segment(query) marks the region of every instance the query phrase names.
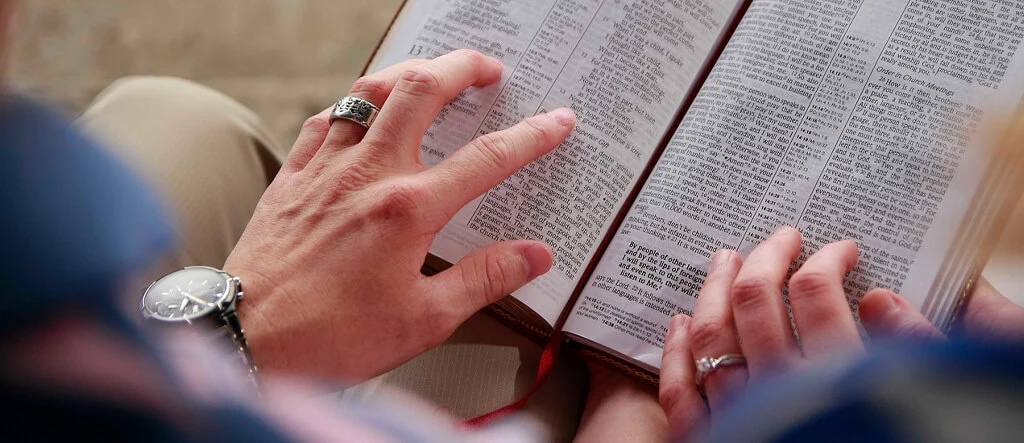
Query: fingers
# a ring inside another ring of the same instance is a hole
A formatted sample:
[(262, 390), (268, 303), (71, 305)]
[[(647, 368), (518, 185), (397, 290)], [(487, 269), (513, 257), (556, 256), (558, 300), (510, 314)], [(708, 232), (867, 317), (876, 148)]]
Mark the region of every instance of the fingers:
[(740, 271), (732, 288), (731, 297), (734, 316), (741, 342), (741, 347), (748, 362), (748, 369), (751, 379), (770, 371), (777, 365), (786, 365), (800, 356), (793, 336), (788, 314), (784, 304), (782, 289), (790, 265), (797, 257), (801, 248), (801, 236), (794, 228), (782, 227), (752, 251)]
[[(442, 107), (470, 86), (483, 86), (499, 81), (503, 67), (500, 61), (471, 50), (457, 50), (402, 72), (389, 97), (365, 139), (372, 146), (391, 151), (397, 149), (401, 151), (398, 155), (418, 163), (423, 135), (438, 115)], [(389, 151), (386, 155), (396, 155)]]
[(567, 108), (562, 108), (529, 118), (510, 128), (480, 137), (451, 155), (443, 162), (421, 173), (433, 189), (444, 189), (446, 193), (442, 209), (446, 215), (445, 222), (461, 208), (529, 163), (554, 149), (568, 136), (575, 124), (575, 114)]
[(789, 298), (794, 319), (801, 338), (801, 344), (805, 357), (814, 358), (854, 349), (862, 349), (863, 345), (849, 307), (843, 286), (844, 277), (856, 266), (858, 258), (858, 249), (856, 243), (848, 240), (826, 245), (808, 259), (789, 281)]
[(861, 321), (870, 336), (875, 337), (891, 336), (907, 338), (938, 339), (945, 340), (944, 336), (938, 331), (918, 309), (892, 291), (884, 289), (875, 289), (865, 294), (860, 301), (859, 310)]
[(291, 173), (302, 170), (315, 155), (324, 143), (330, 128), (328, 121), (333, 106), (309, 118), (304, 122), (289, 154), (282, 166), (281, 172)]
[[(385, 104), (396, 85), (403, 74), (424, 64), (428, 60), (418, 59), (410, 59), (358, 79), (351, 88), (347, 95), (365, 100), (380, 108)], [(330, 131), (323, 144), (324, 147), (330, 150), (334, 150), (352, 146), (360, 142), (368, 131), (357, 123), (340, 118), (330, 125)], [(330, 110), (326, 115), (330, 116)]]
[(978, 286), (968, 302), (961, 323), (965, 333), (973, 337), (1003, 338), (1024, 337), (1024, 309), (1005, 297), (985, 279), (981, 278), (978, 282)]
[[(695, 307), (694, 315), (689, 333), (690, 345), (694, 358), (710, 357), (715, 358), (728, 354), (741, 354), (740, 346), (737, 338), (729, 296), (730, 290), (742, 264), (739, 254), (730, 250), (722, 250), (714, 255)], [(745, 385), (747, 375), (744, 365), (734, 365), (720, 368), (710, 374), (704, 382), (705, 391), (712, 409), (718, 409), (724, 405), (727, 394)]]
[(666, 337), (659, 380), (659, 401), (668, 418), (672, 435), (677, 438), (692, 434), (700, 426), (706, 424), (708, 414), (695, 383), (693, 357), (689, 345), (691, 341), (690, 332), (690, 318), (681, 314), (673, 317)]
[[(334, 105), (307, 119), (304, 123), (294, 145), (282, 167), (282, 171), (293, 172), (303, 169), (322, 147), (326, 145), (338, 148), (354, 145), (364, 136), (365, 130), (356, 123), (340, 120), (330, 124), (329, 117), (334, 107)], [(426, 60), (414, 59), (403, 62), (357, 80), (350, 90), (349, 95), (369, 101), (379, 107), (383, 104), (401, 73), (410, 68), (422, 64)]]
[(520, 240), (496, 243), (473, 251), (447, 270), (429, 279), (432, 283), (434, 291), (459, 323), (484, 307), (504, 297), (549, 270), (553, 262), (553, 255), (551, 249), (543, 243), (535, 241)]

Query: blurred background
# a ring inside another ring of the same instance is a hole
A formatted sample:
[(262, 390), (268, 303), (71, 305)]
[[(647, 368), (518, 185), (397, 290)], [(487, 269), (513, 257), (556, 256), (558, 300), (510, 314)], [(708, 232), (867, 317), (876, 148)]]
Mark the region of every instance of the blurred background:
[[(184, 77), (215, 88), (254, 110), (271, 130), (282, 150), (289, 148), (303, 120), (324, 109), (344, 93), (359, 74), (403, 0), (183, 0), (167, 1), (123, 0), (48, 0), (22, 2), (15, 21), (15, 43), (10, 69), (15, 86), (63, 107), (75, 116), (109, 83), (125, 75), (166, 75)], [(985, 273), (1000, 290), (1024, 305), (1024, 205), (1019, 206), (997, 253)]]
[(110, 82), (125, 75), (167, 75), (187, 78), (212, 87), (240, 101), (261, 116), (283, 148), (290, 146), (304, 118), (321, 111), (345, 93), (362, 69), (403, 0), (186, 0), (162, 1), (117, 0), (50, 0), (21, 2), (15, 23), (15, 43), (10, 69), (14, 85), (42, 97), (76, 115)]

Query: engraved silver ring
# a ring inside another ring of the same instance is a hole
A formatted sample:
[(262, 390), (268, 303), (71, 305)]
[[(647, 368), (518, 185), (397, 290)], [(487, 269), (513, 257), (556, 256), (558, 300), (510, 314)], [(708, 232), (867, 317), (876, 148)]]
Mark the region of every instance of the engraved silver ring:
[(746, 365), (746, 360), (744, 356), (737, 354), (727, 354), (716, 358), (703, 357), (695, 361), (696, 370), (695, 379), (697, 386), (703, 388), (704, 383), (709, 375), (720, 367), (735, 365)]
[(329, 119), (330, 124), (339, 119), (345, 119), (356, 123), (368, 129), (371, 126), (379, 111), (377, 107), (368, 101), (356, 97), (346, 96), (338, 101), (331, 112)]

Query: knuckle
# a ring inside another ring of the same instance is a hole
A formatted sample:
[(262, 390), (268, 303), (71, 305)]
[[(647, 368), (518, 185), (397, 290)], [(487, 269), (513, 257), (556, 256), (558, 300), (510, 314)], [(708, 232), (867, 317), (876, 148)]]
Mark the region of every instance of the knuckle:
[(389, 88), (387, 82), (381, 79), (370, 76), (365, 76), (356, 80), (350, 90), (350, 94), (364, 99), (370, 101), (378, 101), (389, 94)]
[(482, 63), (485, 58), (484, 54), (478, 51), (465, 48), (457, 49), (452, 53), (466, 58), (470, 60), (474, 65)]
[(705, 279), (702, 288), (701, 294), (713, 288), (720, 287), (728, 288), (732, 280), (732, 276), (726, 275), (722, 272), (710, 272)]
[(928, 337), (932, 335), (933, 329), (930, 323), (921, 322), (909, 320), (902, 320), (892, 329), (892, 333), (897, 337), (908, 338), (917, 338)]
[(715, 319), (707, 319), (694, 324), (690, 332), (691, 348), (696, 353), (700, 353), (717, 352), (716, 345), (726, 337), (727, 332), (723, 321)]
[(368, 164), (383, 166), (388, 163), (388, 157), (387, 153), (394, 152), (397, 148), (397, 144), (378, 137), (366, 137), (359, 142), (359, 146), (363, 148), (361, 152), (355, 156), (356, 160)]
[(733, 285), (731, 292), (734, 306), (742, 308), (749, 307), (753, 309), (757, 309), (766, 302), (773, 292), (772, 289), (773, 284), (771, 280), (766, 277), (756, 276), (738, 278)]
[(459, 308), (465, 309), (470, 307), (474, 311), (487, 305), (490, 295), (500, 293), (505, 290), (504, 279), (507, 270), (494, 253), (484, 252), (485, 256), (470, 261), (469, 266), (463, 267), (460, 276), (462, 281), (461, 286), (466, 291), (456, 298), (464, 303)]
[(506, 287), (505, 283), (507, 279), (513, 272), (508, 265), (498, 254), (488, 253), (485, 258), (484, 263), (484, 280), (486, 287), (485, 294), (495, 295), (504, 293)]
[(551, 128), (545, 125), (538, 119), (531, 118), (524, 121), (524, 126), (533, 140), (540, 141), (546, 140), (553, 137)]
[(417, 97), (438, 95), (442, 92), (444, 83), (440, 74), (424, 65), (412, 67), (404, 72), (396, 88), (409, 95)]
[(684, 395), (684, 389), (681, 383), (672, 381), (674, 382), (662, 383), (659, 390), (659, 403), (665, 411), (672, 411), (675, 407), (680, 402)]
[(430, 348), (440, 344), (452, 334), (458, 325), (462, 323), (460, 316), (453, 308), (450, 303), (429, 302), (424, 304), (423, 311), (423, 321), (419, 321), (413, 322), (421, 325), (423, 329), (421, 332), (427, 339)]
[(328, 174), (328, 171), (333, 171), (332, 165), (328, 162), (324, 161), (310, 161), (309, 165), (303, 170), (304, 174), (311, 180), (317, 180)]
[(460, 286), (468, 292), (465, 294), (468, 298), (473, 291), (487, 291), (489, 288), (489, 283), (486, 279), (485, 273), (478, 264), (474, 262), (473, 265), (463, 269), (460, 275), (462, 285)]
[(403, 219), (413, 217), (417, 214), (420, 208), (427, 205), (430, 197), (429, 192), (426, 188), (419, 184), (408, 181), (402, 181), (389, 184), (382, 193), (377, 205), (376, 215), (386, 219)]
[(499, 133), (491, 133), (476, 139), (475, 143), (477, 148), (476, 150), (483, 166), (490, 169), (503, 170), (507, 169), (514, 161), (515, 157), (514, 152), (506, 136)]
[(804, 271), (802, 270), (795, 273), (789, 282), (790, 296), (795, 297), (803, 298), (820, 296), (826, 294), (835, 285), (834, 278), (825, 272), (817, 271)]
[(374, 179), (374, 175), (372, 169), (366, 164), (359, 162), (351, 162), (340, 167), (340, 170), (334, 174), (339, 186), (343, 188), (357, 188), (366, 184), (371, 183)]
[(335, 165), (328, 162), (320, 162), (312, 167), (314, 176), (322, 180), (328, 196), (327, 201), (337, 202), (349, 199), (353, 192), (362, 190), (376, 181), (379, 174), (378, 170), (374, 165), (356, 161), (352, 161), (339, 165)]
[(307, 118), (303, 123), (299, 132), (327, 132), (329, 129), (328, 119), (321, 115), (315, 115)]

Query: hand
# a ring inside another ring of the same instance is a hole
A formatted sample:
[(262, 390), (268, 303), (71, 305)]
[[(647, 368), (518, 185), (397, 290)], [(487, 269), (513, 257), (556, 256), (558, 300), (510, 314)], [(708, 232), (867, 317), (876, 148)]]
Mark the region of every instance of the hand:
[(502, 242), (473, 252), (443, 273), (428, 278), (419, 272), (435, 235), (460, 208), (531, 161), (555, 148), (572, 130), (576, 116), (564, 108), (530, 118), (507, 130), (485, 135), (457, 151), (437, 166), (425, 169), (420, 160), (421, 139), (443, 106), (468, 87), (489, 85), (501, 78), (501, 62), (469, 50), (459, 50), (430, 61), (412, 60), (358, 80), (349, 94), (370, 101), (381, 109), (369, 131), (347, 120), (328, 123), (329, 110), (307, 120), (281, 171), (262, 198), (248, 226), (224, 267), (242, 280), (246, 295), (238, 310), (257, 363), (263, 371), (285, 371), (358, 381), (383, 373), (445, 340), (470, 315), (548, 271), (553, 260), (550, 248), (537, 241)]
[[(1024, 339), (1024, 309), (1003, 296), (985, 278), (980, 278), (976, 287), (967, 304), (955, 330), (969, 337), (983, 339)], [(943, 337), (923, 315), (908, 302), (890, 290), (878, 289), (866, 294), (860, 303), (860, 315), (862, 323), (871, 335), (885, 335), (927, 337)]]
[[(659, 397), (675, 436), (688, 435), (708, 425), (710, 418), (750, 381), (756, 381), (773, 372), (807, 365), (815, 362), (854, 357), (863, 351), (863, 345), (848, 307), (842, 281), (857, 262), (857, 246), (850, 240), (827, 245), (810, 257), (788, 282), (790, 304), (800, 339), (798, 348), (782, 298), (782, 290), (789, 267), (801, 250), (801, 238), (796, 230), (784, 227), (756, 248), (744, 264), (734, 251), (721, 251), (714, 256), (692, 318), (680, 315), (673, 318), (664, 348)], [(871, 336), (891, 336), (945, 340), (944, 336), (911, 304), (888, 289), (876, 289), (866, 294), (860, 301), (860, 319)], [(982, 278), (965, 311), (962, 326), (967, 335), (986, 337), (1024, 337), (1024, 309), (1007, 300)], [(708, 376), (704, 386), (710, 411), (706, 409), (695, 384), (694, 358), (722, 356), (726, 354), (743, 354), (748, 364), (722, 367)]]
[[(693, 319), (680, 315), (673, 318), (665, 345), (661, 370), (660, 401), (667, 414), (673, 435), (686, 436), (708, 425), (709, 419), (749, 382), (756, 382), (777, 371), (798, 367), (814, 362), (858, 355), (863, 352), (863, 344), (847, 302), (842, 283), (845, 276), (855, 265), (858, 259), (857, 244), (848, 240), (827, 245), (810, 257), (788, 282), (790, 306), (801, 341), (797, 345), (783, 298), (783, 289), (790, 266), (801, 252), (801, 236), (795, 229), (783, 227), (751, 252), (745, 263), (734, 251), (721, 251), (714, 256), (696, 305)], [(707, 377), (704, 386), (710, 411), (706, 409), (695, 382), (694, 358), (722, 356), (726, 354), (742, 354), (748, 364), (721, 367)]]

